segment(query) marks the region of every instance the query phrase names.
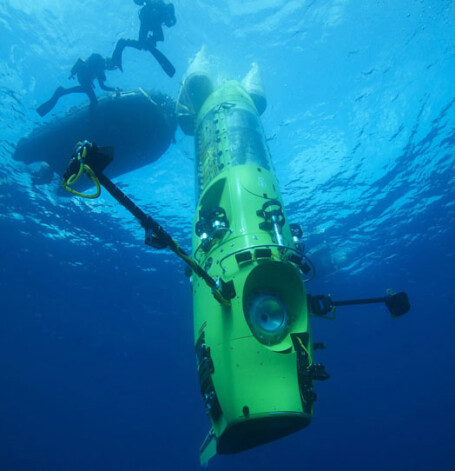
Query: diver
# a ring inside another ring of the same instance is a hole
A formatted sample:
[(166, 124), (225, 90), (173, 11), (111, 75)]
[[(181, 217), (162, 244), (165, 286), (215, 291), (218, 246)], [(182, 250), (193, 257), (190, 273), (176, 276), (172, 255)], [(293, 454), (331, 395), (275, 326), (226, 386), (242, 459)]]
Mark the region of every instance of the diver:
[(120, 38), (117, 43), (112, 56), (112, 65), (123, 71), (122, 64), (122, 55), (125, 47), (131, 47), (140, 50), (148, 50), (156, 59), (167, 74), (171, 77), (175, 74), (175, 68), (165, 56), (156, 47), (156, 43), (164, 40), (164, 36), (162, 26), (163, 24), (170, 28), (176, 24), (175, 10), (173, 3), (166, 3), (162, 0), (133, 0), (137, 5), (142, 7), (139, 13), (140, 22), (139, 39), (137, 40)]
[(58, 87), (51, 98), (36, 109), (40, 116), (43, 116), (50, 112), (58, 102), (59, 98), (65, 95), (75, 93), (86, 93), (90, 100), (90, 109), (93, 110), (97, 103), (97, 99), (94, 90), (94, 85), (93, 81), (97, 78), (100, 88), (106, 91), (120, 91), (120, 89), (106, 86), (105, 83), (106, 79), (105, 70), (112, 70), (116, 67), (113, 67), (110, 58), (103, 58), (100, 54), (94, 53), (89, 56), (87, 60), (79, 58), (72, 68), (69, 79), (74, 79), (76, 75), (80, 86), (68, 88)]

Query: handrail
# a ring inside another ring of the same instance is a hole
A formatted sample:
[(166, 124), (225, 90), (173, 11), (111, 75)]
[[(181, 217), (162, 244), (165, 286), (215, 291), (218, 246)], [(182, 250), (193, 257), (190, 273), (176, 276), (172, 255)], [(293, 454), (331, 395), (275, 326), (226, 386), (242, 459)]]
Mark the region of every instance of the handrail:
[[(314, 265), (307, 255), (306, 255), (294, 248), (289, 246), (281, 245), (273, 243), (274, 244), (259, 244), (247, 246), (236, 250), (230, 253), (225, 255), (219, 262), (219, 264), (222, 270), (223, 274), (227, 271), (223, 266), (223, 262), (228, 258), (239, 253), (250, 250), (258, 248), (262, 248), (267, 247), (277, 248), (281, 251), (285, 250), (293, 252), (299, 256), (303, 257), (310, 265), (313, 273), (315, 273), (315, 269)], [(313, 276), (306, 280), (303, 281), (307, 282), (311, 281), (315, 277)]]

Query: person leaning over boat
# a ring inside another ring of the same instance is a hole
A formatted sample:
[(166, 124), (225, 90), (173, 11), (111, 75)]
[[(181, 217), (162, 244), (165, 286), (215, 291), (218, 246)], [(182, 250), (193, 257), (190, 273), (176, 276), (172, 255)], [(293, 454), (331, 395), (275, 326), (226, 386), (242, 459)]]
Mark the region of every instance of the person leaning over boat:
[(156, 49), (156, 43), (164, 41), (164, 36), (162, 26), (173, 27), (176, 23), (175, 11), (173, 3), (166, 3), (162, 0), (133, 0), (137, 5), (142, 7), (139, 13), (140, 25), (139, 36), (138, 40), (120, 38), (117, 43), (112, 56), (112, 65), (123, 71), (122, 62), (122, 55), (125, 47), (131, 47), (140, 50), (147, 50), (152, 53), (168, 75), (172, 77), (175, 71), (172, 65), (164, 55)]
[(105, 70), (114, 70), (110, 58), (103, 58), (100, 54), (92, 53), (87, 60), (79, 58), (71, 70), (70, 79), (77, 77), (79, 85), (71, 88), (58, 87), (51, 98), (36, 109), (40, 116), (44, 116), (52, 110), (62, 96), (74, 93), (84, 93), (90, 98), (90, 107), (92, 110), (97, 103), (97, 99), (94, 90), (94, 80), (97, 78), (100, 88), (106, 91), (120, 91), (120, 89), (107, 86), (105, 84), (106, 79)]

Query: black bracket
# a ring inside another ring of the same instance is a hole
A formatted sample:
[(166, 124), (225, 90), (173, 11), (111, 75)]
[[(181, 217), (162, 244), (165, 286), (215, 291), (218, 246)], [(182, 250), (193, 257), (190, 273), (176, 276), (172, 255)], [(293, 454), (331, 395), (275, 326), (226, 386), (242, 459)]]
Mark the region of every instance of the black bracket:
[(232, 299), (236, 296), (236, 292), (234, 284), (235, 283), (231, 280), (227, 282), (223, 281), (220, 277), (219, 281), (220, 285), (220, 290), (223, 297), (228, 300)]
[(340, 301), (333, 301), (329, 295), (307, 295), (308, 306), (310, 313), (316, 316), (323, 317), (330, 313), (332, 313), (336, 307), (340, 306), (355, 305), (380, 303), (384, 303), (389, 311), (392, 317), (396, 318), (403, 315), (409, 311), (411, 306), (407, 293), (403, 292), (396, 293), (388, 292), (384, 297), (376, 298), (357, 299)]
[(264, 222), (259, 224), (260, 229), (265, 230), (271, 230), (274, 224), (279, 225), (277, 226), (281, 227), (285, 224), (285, 219), (281, 203), (277, 200), (273, 199), (268, 201), (261, 207), (263, 208), (259, 210), (255, 213), (264, 219)]
[(145, 232), (145, 244), (155, 249), (160, 250), (167, 248), (167, 246), (160, 238), (155, 235), (151, 229), (146, 229)]

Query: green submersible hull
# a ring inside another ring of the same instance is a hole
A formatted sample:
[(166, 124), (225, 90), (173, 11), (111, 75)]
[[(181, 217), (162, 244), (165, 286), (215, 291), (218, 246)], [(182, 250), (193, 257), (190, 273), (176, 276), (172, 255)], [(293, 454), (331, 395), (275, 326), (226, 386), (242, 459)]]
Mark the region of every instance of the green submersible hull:
[[(329, 379), (324, 367), (313, 361), (313, 351), (324, 346), (312, 341), (309, 316), (333, 318), (336, 306), (384, 303), (394, 319), (410, 310), (408, 294), (387, 292), (383, 297), (335, 301), (328, 295), (310, 295), (306, 293), (304, 278), (315, 270), (303, 250), (300, 226), (289, 223), (273, 168), (259, 116), (265, 110), (266, 101), (255, 66), (242, 83), (231, 81), (215, 88), (208, 74), (195, 71), (186, 75), (177, 100), (177, 119), (184, 133), (195, 136), (196, 170), (198, 199), (193, 225), (191, 258), (159, 223), (144, 212), (102, 172), (112, 160), (111, 152), (86, 141), (76, 147), (68, 166), (63, 182), (66, 189), (81, 196), (97, 197), (102, 186), (137, 219), (145, 231), (145, 243), (156, 249), (169, 249), (187, 263), (191, 275), (194, 315), (194, 341), (201, 393), (212, 426), (200, 450), (201, 463), (205, 464), (213, 455), (238, 453), (296, 432), (311, 423), (315, 396), (313, 381)], [(83, 173), (98, 187), (95, 195), (83, 195), (69, 188)]]
[[(315, 397), (312, 378), (308, 371), (312, 361), (312, 345), (305, 289), (301, 274), (302, 258), (294, 241), (290, 224), (285, 213), (278, 183), (274, 173), (257, 107), (250, 94), (237, 82), (228, 82), (214, 91), (207, 81), (193, 74), (182, 84), (191, 94), (181, 93), (177, 110), (186, 95), (204, 103), (197, 110), (189, 134), (194, 132), (199, 196), (193, 228), (193, 256), (208, 273), (230, 290), (231, 306), (225, 307), (214, 299), (209, 288), (199, 279), (193, 276), (194, 322), (194, 335), (201, 391), (212, 427), (201, 449), (201, 462), (205, 463), (216, 453), (224, 454), (241, 452), (297, 431), (310, 423)], [(203, 88), (197, 91), (198, 82)]]
[[(232, 81), (215, 88), (207, 74), (194, 71), (186, 75), (177, 102), (177, 119), (184, 133), (195, 136), (196, 169), (198, 200), (192, 229), (192, 258), (155, 219), (145, 213), (102, 172), (112, 161), (112, 149), (99, 147), (86, 140), (76, 147), (65, 173), (63, 185), (72, 193), (91, 198), (98, 197), (102, 186), (137, 219), (145, 231), (145, 243), (156, 249), (169, 249), (187, 263), (191, 276), (194, 316), (194, 342), (201, 393), (212, 426), (200, 450), (201, 463), (205, 464), (213, 455), (238, 453), (280, 438), (304, 428), (311, 422), (316, 395), (313, 388), (314, 381), (329, 379), (322, 365), (313, 361), (313, 351), (324, 346), (312, 341), (309, 316), (333, 318), (336, 306), (384, 303), (393, 317), (399, 317), (410, 310), (408, 294), (387, 292), (383, 297), (335, 301), (328, 295), (310, 295), (306, 293), (304, 278), (315, 270), (303, 250), (300, 226), (289, 223), (259, 117), (266, 107), (265, 97), (254, 67), (242, 84)], [(84, 173), (98, 188), (94, 195), (83, 195), (69, 188)]]

